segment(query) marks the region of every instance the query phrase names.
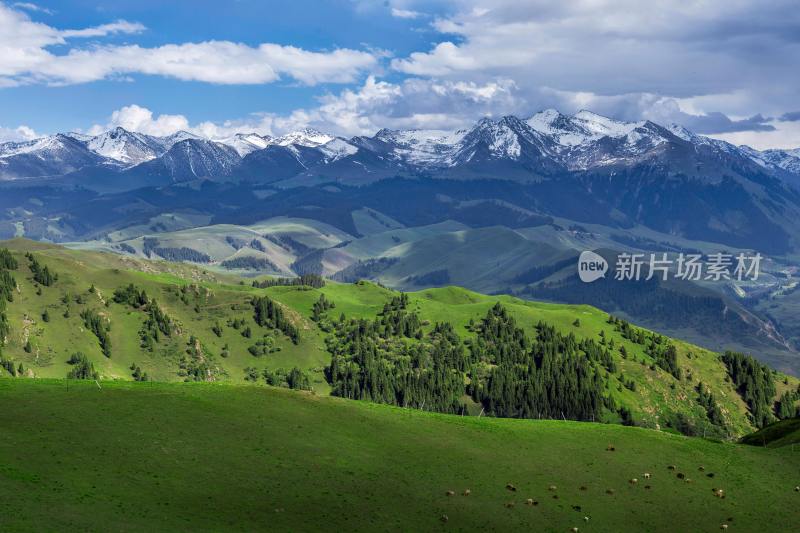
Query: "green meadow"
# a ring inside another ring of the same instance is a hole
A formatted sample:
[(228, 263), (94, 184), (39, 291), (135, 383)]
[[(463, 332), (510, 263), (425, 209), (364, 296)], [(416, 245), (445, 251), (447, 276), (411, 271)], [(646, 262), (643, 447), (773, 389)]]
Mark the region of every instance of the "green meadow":
[[(273, 388), (198, 383), (184, 384), (61, 381), (0, 379), (0, 402), (5, 422), (0, 437), (0, 520), (2, 531), (302, 531), (519, 530), (565, 532), (576, 526), (581, 531), (718, 531), (723, 523), (733, 531), (791, 530), (800, 521), (800, 494), (793, 489), (799, 482), (800, 450), (746, 446), (608, 424), (448, 416)], [(725, 498), (718, 498), (711, 489), (723, 489)]]

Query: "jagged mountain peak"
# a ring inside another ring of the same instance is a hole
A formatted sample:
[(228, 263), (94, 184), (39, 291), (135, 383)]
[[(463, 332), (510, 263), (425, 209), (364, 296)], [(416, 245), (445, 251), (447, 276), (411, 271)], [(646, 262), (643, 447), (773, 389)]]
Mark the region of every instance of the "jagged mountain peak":
[(86, 141), (87, 148), (97, 154), (126, 165), (135, 165), (156, 158), (164, 153), (164, 146), (157, 138), (130, 131), (118, 126), (113, 129), (93, 137)]

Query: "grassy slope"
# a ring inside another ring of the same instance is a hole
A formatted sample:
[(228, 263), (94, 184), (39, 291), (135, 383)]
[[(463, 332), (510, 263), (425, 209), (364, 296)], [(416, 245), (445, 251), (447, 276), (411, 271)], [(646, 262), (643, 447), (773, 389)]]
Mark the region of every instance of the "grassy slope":
[[(17, 252), (21, 269), (14, 273), (21, 288), (8, 312), (13, 331), (3, 352), (34, 371), (37, 377), (61, 378), (67, 374), (69, 354), (79, 350), (87, 354), (106, 379), (130, 379), (130, 364), (135, 363), (157, 380), (179, 380), (176, 362), (186, 347), (189, 334), (197, 335), (223, 381), (242, 382), (245, 367), (271, 368), (299, 366), (310, 371), (315, 390), (322, 395), (330, 390), (321, 372), (330, 359), (324, 348), (324, 336), (307, 317), (321, 292), (338, 305), (331, 313), (350, 316), (374, 317), (393, 292), (369, 283), (343, 285), (330, 283), (320, 291), (281, 286), (259, 291), (239, 284), (235, 278), (222, 276), (189, 266), (163, 262), (150, 262), (109, 254), (70, 250), (21, 240), (1, 244)], [(451, 321), (464, 338), (472, 334), (464, 328), (470, 319), (480, 320), (494, 303), (501, 300), (515, 316), (519, 324), (532, 334), (536, 322), (543, 320), (580, 337), (595, 337), (602, 331), (619, 346), (624, 343), (629, 353), (647, 364), (622, 359), (615, 350), (617, 364), (624, 378), (638, 382), (636, 393), (620, 386), (614, 376), (608, 393), (630, 408), (639, 422), (650, 427), (659, 427), (667, 413), (678, 410), (689, 412), (697, 421), (705, 418), (694, 400), (696, 381), (702, 381), (712, 389), (735, 435), (742, 435), (750, 431), (744, 404), (726, 379), (724, 368), (714, 353), (678, 341), (680, 367), (691, 370), (693, 380), (677, 381), (660, 369), (651, 370), (642, 348), (624, 340), (605, 323), (607, 315), (596, 308), (532, 302), (505, 296), (485, 296), (459, 288), (450, 287), (410, 293), (410, 302), (431, 325), (438, 321)], [(97, 296), (86, 292), (93, 282), (105, 300), (119, 287), (132, 283), (144, 288), (181, 327), (182, 334), (160, 345), (155, 354), (141, 352), (137, 331), (144, 319), (141, 313), (112, 302), (106, 309)], [(278, 341), (281, 351), (266, 357), (255, 358), (246, 351), (264, 332), (253, 323), (248, 297), (264, 292), (283, 304), (301, 330), (300, 344), (294, 345), (282, 336)], [(105, 359), (94, 336), (83, 328), (80, 309), (89, 306), (109, 315), (112, 325), (113, 358)], [(33, 249), (42, 262), (61, 275), (53, 287), (43, 287), (41, 296), (36, 295), (23, 253)], [(186, 305), (174, 293), (175, 288), (192, 282), (210, 291)], [(83, 294), (88, 303), (83, 306), (71, 304), (71, 318), (62, 318), (64, 307), (60, 300), (64, 293)], [(239, 332), (224, 325), (230, 317), (244, 318), (254, 331), (252, 339), (243, 338)], [(224, 328), (220, 339), (210, 329), (218, 321)], [(29, 355), (22, 350), (28, 336), (35, 350)], [(44, 324), (40, 314), (48, 308), (52, 321)], [(225, 344), (229, 346), (230, 357), (219, 357)], [(789, 387), (797, 387), (797, 379), (789, 378)], [(580, 328), (571, 324), (580, 317)]]
[[(213, 531), (228, 530), (507, 530), (564, 531), (577, 526), (582, 531), (716, 531), (727, 519), (735, 531), (785, 530), (800, 519), (800, 495), (792, 489), (799, 483), (800, 453), (713, 442), (623, 426), (551, 421), (531, 421), (445, 416), (263, 387), (204, 384), (103, 383), (100, 391), (93, 382), (37, 381), (0, 379), (0, 409), (8, 423), (0, 434), (0, 516), (3, 531), (88, 530), (124, 531), (153, 530)], [(724, 488), (726, 499), (714, 498), (711, 488)], [(678, 481), (676, 472), (684, 472), (693, 482)], [(528, 497), (540, 502), (536, 508), (523, 504)], [(506, 482), (515, 484), (518, 492), (505, 490)], [(473, 492), (467, 498), (459, 494), (468, 487)], [(637, 487), (627, 483), (633, 477), (640, 478)], [(652, 479), (644, 481), (642, 473), (652, 472)]]
[(800, 418), (793, 418), (776, 422), (749, 435), (742, 439), (742, 443), (758, 446), (765, 446), (771, 448), (775, 448), (800, 444)]

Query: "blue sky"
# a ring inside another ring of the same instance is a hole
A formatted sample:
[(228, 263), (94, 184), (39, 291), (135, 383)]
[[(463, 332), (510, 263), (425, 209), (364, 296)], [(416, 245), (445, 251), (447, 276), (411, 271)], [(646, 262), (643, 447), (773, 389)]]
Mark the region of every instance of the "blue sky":
[(98, 131), (118, 125), (153, 134), (166, 134), (180, 127), (214, 138), (242, 130), (276, 134), (307, 125), (342, 135), (369, 134), (380, 128), (457, 128), (485, 116), (526, 115), (551, 106), (571, 114), (583, 107), (618, 119), (680, 123), (698, 132), (760, 147), (800, 147), (797, 58), (800, 54), (800, 16), (791, 2), (709, 1), (692, 3), (579, 0), (563, 5), (537, 0), (435, 0), (209, 1), (108, 1), (74, 0), (0, 3), (0, 100), (0, 139), (18, 139), (62, 130)]

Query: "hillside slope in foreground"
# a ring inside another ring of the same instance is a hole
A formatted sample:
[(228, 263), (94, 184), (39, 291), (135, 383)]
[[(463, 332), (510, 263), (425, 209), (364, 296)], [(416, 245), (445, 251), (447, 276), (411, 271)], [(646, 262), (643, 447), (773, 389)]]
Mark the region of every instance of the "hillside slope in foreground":
[[(731, 531), (789, 530), (800, 521), (800, 476), (800, 451), (720, 443), (637, 428), (587, 423), (459, 417), (317, 396), (310, 393), (271, 388), (200, 383), (174, 384), (0, 379), (0, 405), (5, 423), (0, 435), (0, 528), (4, 531), (104, 531), (339, 530), (459, 530), (608, 531), (717, 531), (726, 523)], [(712, 489), (723, 489), (725, 498), (718, 497)]]

